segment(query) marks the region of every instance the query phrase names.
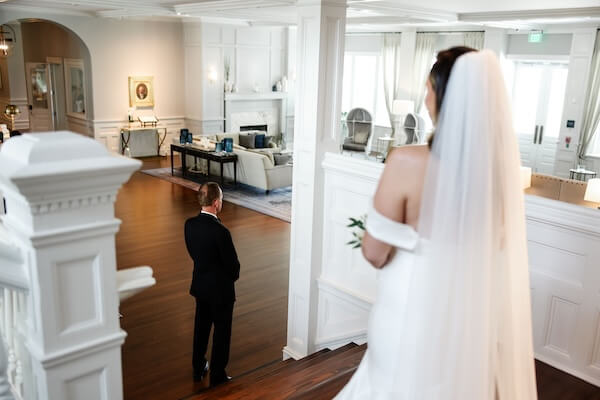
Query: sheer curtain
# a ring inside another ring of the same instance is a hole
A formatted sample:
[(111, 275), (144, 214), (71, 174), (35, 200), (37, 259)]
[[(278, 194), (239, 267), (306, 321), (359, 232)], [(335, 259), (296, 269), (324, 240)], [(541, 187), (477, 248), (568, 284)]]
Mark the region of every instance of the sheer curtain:
[(584, 110), (584, 119), (582, 127), (582, 133), (578, 155), (580, 159), (585, 158), (590, 144), (594, 138), (594, 134), (597, 132), (600, 121), (600, 40), (600, 29), (597, 33), (592, 61), (589, 83), (588, 92)]
[(400, 78), (399, 74), (400, 58), (401, 34), (397, 33), (385, 33), (383, 39), (383, 49), (382, 53), (383, 69), (383, 81), (385, 102), (390, 121), (390, 125), (394, 131), (393, 133), (395, 136), (395, 117), (392, 113), (392, 108), (393, 100), (399, 98), (400, 84)]
[(436, 33), (417, 33), (415, 51), (413, 78), (411, 96), (411, 100), (413, 100), (416, 107), (416, 112), (419, 113), (421, 109), (425, 96), (427, 75), (431, 68), (435, 50), (435, 45), (438, 34)]
[(484, 45), (484, 32), (465, 32), (463, 38), (464, 46), (470, 47), (479, 50), (483, 49)]

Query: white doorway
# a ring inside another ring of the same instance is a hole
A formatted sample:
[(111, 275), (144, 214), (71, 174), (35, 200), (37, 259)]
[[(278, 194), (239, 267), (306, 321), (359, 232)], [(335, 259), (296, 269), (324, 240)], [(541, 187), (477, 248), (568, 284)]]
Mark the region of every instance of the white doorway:
[(66, 105), (65, 88), (64, 67), (61, 59), (59, 58), (49, 62), (50, 94), (53, 129), (57, 131), (67, 129)]
[(514, 124), (515, 130), (518, 136), (522, 165), (532, 168), (533, 172), (550, 175), (554, 173), (555, 158), (561, 124), (568, 70), (568, 62), (556, 61), (541, 61), (513, 60), (513, 77), (511, 86)]
[(53, 131), (53, 127), (50, 92), (50, 88), (49, 65), (45, 63), (27, 63), (26, 67), (27, 73), (26, 81), (27, 85), (29, 104), (29, 111), (30, 131), (34, 132), (47, 131)]

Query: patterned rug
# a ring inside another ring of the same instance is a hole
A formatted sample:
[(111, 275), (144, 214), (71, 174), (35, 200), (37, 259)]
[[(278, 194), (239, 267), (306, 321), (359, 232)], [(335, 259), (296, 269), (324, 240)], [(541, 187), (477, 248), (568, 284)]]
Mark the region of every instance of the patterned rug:
[[(283, 220), (287, 222), (291, 222), (291, 210), (292, 188), (290, 187), (270, 191), (268, 195), (262, 190), (246, 185), (240, 183), (235, 187), (226, 183), (223, 189), (225, 201)], [(171, 167), (143, 170), (141, 172), (188, 188), (197, 191), (201, 183), (207, 180), (204, 175), (199, 175), (191, 178), (195, 180), (181, 178), (181, 169), (175, 169), (175, 175), (171, 175)], [(211, 179), (219, 183), (219, 178), (211, 177)]]

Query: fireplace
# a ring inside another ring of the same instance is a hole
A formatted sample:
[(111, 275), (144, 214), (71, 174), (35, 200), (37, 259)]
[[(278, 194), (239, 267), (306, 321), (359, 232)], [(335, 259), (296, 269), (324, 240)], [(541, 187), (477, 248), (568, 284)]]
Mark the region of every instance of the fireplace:
[(265, 124), (261, 125), (252, 125), (240, 126), (239, 130), (242, 131), (262, 131), (266, 133), (268, 130), (268, 126)]

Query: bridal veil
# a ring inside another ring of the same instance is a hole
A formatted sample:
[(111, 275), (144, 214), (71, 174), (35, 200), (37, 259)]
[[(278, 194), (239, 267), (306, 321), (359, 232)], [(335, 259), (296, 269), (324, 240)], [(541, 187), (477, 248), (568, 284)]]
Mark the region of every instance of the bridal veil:
[(423, 256), (418, 258), (408, 286), (409, 311), (403, 315), (405, 329), (398, 333), (403, 343), (399, 359), (413, 366), (398, 382), (395, 392), (404, 394), (403, 398), (413, 400), (430, 399), (459, 400), (536, 400), (536, 396), (524, 206), (517, 139), (512, 127), (511, 111), (499, 63), (492, 51), (470, 52), (458, 58), (452, 70), (440, 113), (427, 173), (419, 224), (419, 234), (427, 243)]

